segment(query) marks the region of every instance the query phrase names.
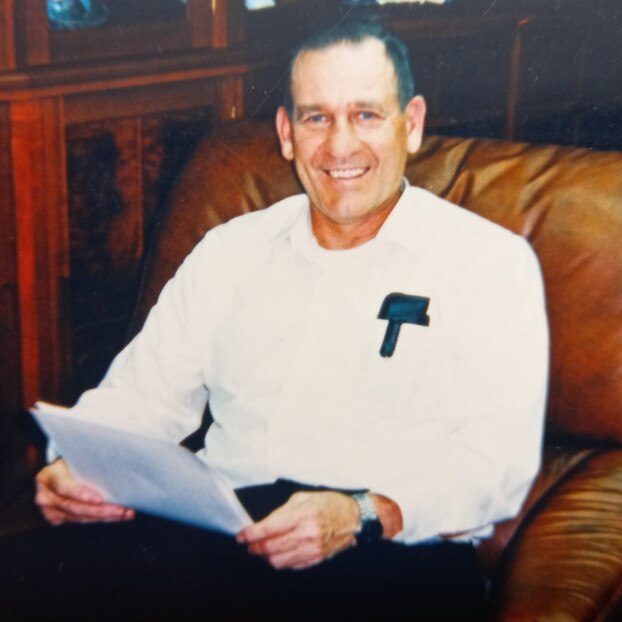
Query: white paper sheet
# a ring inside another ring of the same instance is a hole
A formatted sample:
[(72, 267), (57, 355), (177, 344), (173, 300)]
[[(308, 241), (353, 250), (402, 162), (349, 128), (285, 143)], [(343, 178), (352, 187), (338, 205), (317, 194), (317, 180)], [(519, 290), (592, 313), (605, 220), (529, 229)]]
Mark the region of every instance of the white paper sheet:
[(149, 513), (230, 534), (234, 534), (252, 522), (233, 491), (219, 472), (205, 463), (188, 450), (173, 443), (145, 437), (132, 432), (102, 425), (70, 415), (68, 409), (38, 401), (30, 411), (48, 436), (52, 439), (77, 479), (96, 488), (108, 501)]

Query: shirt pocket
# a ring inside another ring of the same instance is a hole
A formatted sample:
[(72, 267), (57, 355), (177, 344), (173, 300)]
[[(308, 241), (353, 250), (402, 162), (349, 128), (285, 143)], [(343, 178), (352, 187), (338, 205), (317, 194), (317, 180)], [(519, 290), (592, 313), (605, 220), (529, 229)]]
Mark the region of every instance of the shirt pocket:
[(377, 318), (366, 334), (361, 336), (362, 345), (366, 355), (360, 357), (359, 370), (365, 399), (372, 419), (379, 423), (391, 421), (398, 425), (429, 421), (438, 417), (446, 392), (451, 390), (446, 383), (450, 345), (443, 337), (442, 329), (431, 306), (429, 311), (430, 321), (428, 326), (404, 323), (400, 328), (394, 352), (390, 357), (380, 356), (380, 348), (386, 334), (388, 322)]

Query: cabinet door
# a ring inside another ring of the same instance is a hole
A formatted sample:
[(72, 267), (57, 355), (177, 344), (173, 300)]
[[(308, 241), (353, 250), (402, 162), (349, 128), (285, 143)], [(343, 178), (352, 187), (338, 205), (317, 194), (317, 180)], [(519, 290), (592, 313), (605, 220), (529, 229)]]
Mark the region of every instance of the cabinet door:
[[(15, 13), (17, 28), (17, 63), (27, 66), (42, 65), (53, 63), (152, 54), (160, 55), (169, 52), (209, 47), (221, 48), (241, 39), (243, 34), (244, 16), (244, 0), (110, 0), (91, 0), (92, 13), (85, 13), (79, 0), (74, 0), (77, 9), (72, 12), (48, 12), (46, 0), (25, 0), (19, 3), (14, 0), (9, 0), (5, 13), (8, 19)], [(4, 46), (0, 46), (0, 63), (2, 59)], [(0, 20), (0, 35), (3, 24)]]
[(205, 107), (82, 123), (67, 127), (70, 263), (68, 298), (71, 363), (69, 372), (71, 400), (99, 382), (112, 359), (124, 345), (139, 285), (140, 267), (153, 230), (164, 206), (173, 180), (196, 143), (212, 124), (213, 109)]

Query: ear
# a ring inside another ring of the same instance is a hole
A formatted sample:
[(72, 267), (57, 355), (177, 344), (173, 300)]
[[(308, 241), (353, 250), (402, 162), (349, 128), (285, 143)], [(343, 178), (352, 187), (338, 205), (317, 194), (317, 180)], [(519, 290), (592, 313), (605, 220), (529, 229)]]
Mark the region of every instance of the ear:
[(407, 147), (408, 153), (414, 154), (421, 147), (426, 110), (425, 100), (420, 96), (415, 96), (409, 102), (406, 107), (405, 112), (407, 128)]
[(292, 125), (288, 114), (284, 107), (280, 106), (278, 109), (276, 115), (276, 128), (280, 143), (283, 157), (289, 161), (293, 160), (294, 156), (294, 152), (292, 136)]

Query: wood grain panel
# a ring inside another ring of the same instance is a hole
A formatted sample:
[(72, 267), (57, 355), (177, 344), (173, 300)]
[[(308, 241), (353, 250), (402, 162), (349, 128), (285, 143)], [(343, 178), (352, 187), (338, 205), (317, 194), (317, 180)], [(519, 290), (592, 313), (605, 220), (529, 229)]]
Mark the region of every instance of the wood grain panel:
[(14, 23), (15, 17), (13, 0), (5, 0), (0, 11), (0, 71), (8, 71), (16, 68), (15, 43)]
[(49, 41), (49, 32), (46, 5), (45, 0), (23, 0), (15, 5), (19, 10), (18, 16), (20, 23), (25, 27), (21, 38), (23, 39), (21, 48), (25, 64), (31, 66), (49, 64), (50, 60)]
[(75, 398), (84, 390), (98, 383), (110, 362), (123, 345), (132, 310), (148, 234), (156, 223), (159, 211), (163, 209), (173, 180), (195, 144), (208, 129), (213, 115), (211, 106), (185, 111), (72, 125), (67, 128), (71, 247), (71, 275), (69, 292), (71, 315), (72, 380), (71, 393)]
[(0, 350), (0, 411), (3, 415), (0, 419), (0, 430), (6, 419), (14, 419), (21, 404), (20, 351), (17, 300), (17, 280), (15, 216), (12, 209), (13, 201), (13, 186), (11, 174), (12, 164), (10, 142), (10, 111), (8, 106), (0, 104), (0, 269), (0, 342), (2, 346)]
[(62, 135), (62, 106), (58, 100), (45, 99), (12, 104), (10, 113), (11, 121), (11, 147), (13, 166), (14, 199), (16, 219), (22, 364), (23, 372), (23, 406), (29, 406), (37, 399), (61, 400), (59, 390), (67, 362), (63, 352), (64, 332), (61, 319), (60, 279), (67, 274), (66, 236), (61, 232), (65, 227), (66, 174)]
[(217, 102), (217, 86), (215, 80), (203, 79), (171, 84), (167, 84), (131, 89), (108, 90), (98, 93), (87, 93), (67, 98), (65, 109), (67, 122), (69, 125), (86, 123), (99, 120), (139, 116), (207, 106)]
[(239, 119), (244, 116), (244, 91), (245, 87), (243, 78), (236, 76), (229, 76), (218, 81), (218, 103), (217, 108), (219, 119), (225, 121)]
[(211, 23), (212, 27), (211, 40), (211, 44), (213, 48), (227, 48), (243, 41), (245, 32), (245, 15), (246, 13), (243, 0), (211, 0)]
[(192, 26), (192, 46), (195, 48), (206, 47), (210, 45), (212, 40), (212, 14), (211, 7), (203, 0), (188, 0), (187, 5), (188, 18)]
[(158, 115), (150, 115), (143, 118), (142, 155), (143, 203), (146, 243), (149, 244), (149, 232), (158, 224), (155, 220), (160, 212), (165, 209), (171, 187), (184, 164), (190, 156), (195, 146), (213, 125), (213, 107), (205, 106), (182, 111)]
[[(67, 131), (68, 145), (68, 177), (70, 189), (69, 210), (70, 215), (72, 316), (74, 329), (89, 322), (98, 314), (115, 315), (116, 295), (126, 290), (125, 282), (134, 278), (137, 262), (143, 252), (142, 191), (142, 124), (140, 119), (123, 119), (70, 127)], [(107, 296), (110, 300), (104, 304), (102, 299)]]
[(0, 247), (0, 286), (16, 282), (15, 269), (15, 232), (14, 213), (12, 208), (13, 200), (13, 186), (11, 174), (12, 162), (10, 144), (11, 139), (10, 130), (10, 110), (8, 105), (0, 103), (0, 238), (1, 242)]
[(184, 19), (173, 22), (146, 24), (113, 25), (105, 27), (71, 31), (71, 30), (54, 32), (50, 33), (50, 57), (53, 62), (63, 62), (90, 59), (109, 58), (129, 55), (146, 54), (161, 54), (166, 51), (190, 48), (192, 44), (192, 25)]
[(113, 354), (120, 348), (122, 335), (110, 329), (130, 313), (137, 270), (143, 247), (142, 194), (142, 124), (140, 119), (122, 119), (68, 127), (67, 131), (68, 149), (68, 169), (71, 254), (71, 277), (69, 291), (69, 306), (71, 311), (72, 381), (72, 393), (75, 397), (85, 386), (97, 383), (104, 370), (98, 363), (99, 357)]

